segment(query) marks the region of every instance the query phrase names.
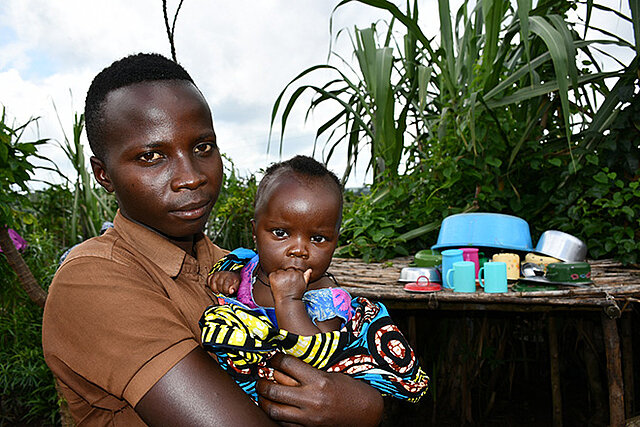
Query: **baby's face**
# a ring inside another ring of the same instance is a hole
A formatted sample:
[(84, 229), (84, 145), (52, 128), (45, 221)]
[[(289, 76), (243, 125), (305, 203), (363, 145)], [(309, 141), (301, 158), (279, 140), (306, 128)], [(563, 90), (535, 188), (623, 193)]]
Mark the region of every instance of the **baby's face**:
[(264, 203), (256, 210), (253, 229), (262, 268), (267, 275), (276, 270), (294, 268), (303, 272), (310, 268), (312, 272), (310, 282), (316, 281), (324, 274), (329, 266), (338, 241), (341, 212), (340, 194), (336, 190), (334, 185), (324, 178), (300, 179), (288, 174), (279, 177), (266, 191)]

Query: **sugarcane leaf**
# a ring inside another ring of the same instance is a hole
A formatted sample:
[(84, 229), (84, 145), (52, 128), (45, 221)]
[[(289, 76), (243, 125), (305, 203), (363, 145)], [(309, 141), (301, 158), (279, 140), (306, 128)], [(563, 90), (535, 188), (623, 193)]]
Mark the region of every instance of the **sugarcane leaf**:
[(568, 55), (564, 41), (560, 33), (542, 17), (538, 16), (533, 16), (530, 18), (531, 30), (541, 38), (547, 47), (551, 56), (554, 67), (558, 89), (558, 94), (560, 98), (562, 107), (566, 138), (571, 150), (571, 143), (570, 112), (568, 96), (568, 81), (569, 77), (568, 64)]

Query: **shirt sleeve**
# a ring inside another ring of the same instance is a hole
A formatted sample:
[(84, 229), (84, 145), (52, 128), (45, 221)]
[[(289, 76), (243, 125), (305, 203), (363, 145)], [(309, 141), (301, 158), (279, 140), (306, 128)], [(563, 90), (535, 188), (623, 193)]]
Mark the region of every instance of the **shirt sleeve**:
[(324, 321), (338, 317), (343, 320), (342, 324), (350, 320), (353, 314), (353, 310), (351, 306), (351, 297), (349, 293), (341, 288), (322, 288), (307, 291), (303, 296), (302, 300), (305, 304), (307, 312), (313, 323), (317, 325), (317, 321)]
[[(133, 408), (149, 389), (172, 367), (199, 344), (184, 316), (171, 301), (156, 277), (134, 265), (126, 265), (113, 260), (96, 257), (79, 257), (64, 264), (57, 273), (46, 304), (43, 326), (43, 345), (46, 357), (60, 362), (77, 376), (119, 398), (126, 400)], [(59, 378), (65, 375), (56, 373)]]

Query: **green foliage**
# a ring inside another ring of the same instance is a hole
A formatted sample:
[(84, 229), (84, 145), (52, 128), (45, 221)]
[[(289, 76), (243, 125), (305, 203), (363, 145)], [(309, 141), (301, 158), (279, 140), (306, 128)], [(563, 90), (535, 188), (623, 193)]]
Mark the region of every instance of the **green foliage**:
[(253, 216), (253, 206), (257, 186), (255, 176), (241, 177), (231, 160), (225, 156), (230, 165), (225, 165), (225, 180), (220, 195), (207, 224), (206, 233), (218, 246), (232, 250), (239, 247), (254, 248), (252, 235), (251, 220)]
[[(328, 101), (336, 102), (340, 107), (338, 113), (317, 130), (316, 139), (328, 132), (328, 142), (331, 146), (327, 158), (327, 162), (339, 144), (346, 142), (348, 146), (347, 168), (343, 178), (345, 182), (356, 163), (360, 148), (367, 145), (371, 153), (369, 166), (373, 171), (374, 181), (378, 181), (383, 173), (397, 175), (404, 148), (404, 134), (408, 124), (408, 115), (413, 102), (417, 100), (419, 79), (424, 89), (430, 73), (426, 67), (405, 61), (408, 73), (397, 78), (397, 60), (393, 55), (392, 23), (388, 28), (382, 44), (378, 40), (378, 29), (374, 23), (368, 28), (362, 29), (354, 28), (352, 43), (359, 70), (352, 70), (351, 77), (336, 67), (328, 65), (314, 66), (302, 72), (288, 84), (278, 97), (273, 108), (271, 122), (272, 129), (281, 104), (289, 87), (318, 70), (329, 70), (338, 76), (323, 86), (301, 85), (291, 95), (282, 111), (280, 141), (280, 151), (282, 151), (282, 140), (290, 112), (301, 95), (308, 89), (316, 94), (309, 107), (307, 115), (316, 107)], [(408, 36), (403, 40), (407, 46), (415, 46), (415, 40)], [(400, 97), (404, 98), (401, 103), (397, 102)], [(395, 109), (400, 104), (400, 110)]]
[(551, 226), (567, 231), (572, 231), (586, 241), (591, 258), (615, 258), (625, 263), (640, 263), (640, 169), (640, 148), (638, 144), (640, 137), (640, 99), (634, 95), (627, 106), (619, 112), (607, 136), (600, 135), (598, 143), (599, 148), (598, 152), (592, 151), (576, 152), (585, 159), (586, 165), (574, 174), (565, 174), (568, 178), (566, 184), (549, 192), (549, 205), (545, 206), (543, 220)]
[(34, 166), (30, 160), (35, 157), (40, 157), (36, 154), (37, 146), (43, 144), (46, 140), (41, 140), (33, 142), (20, 142), (24, 131), (34, 120), (30, 120), (18, 127), (9, 126), (4, 107), (0, 119), (0, 226), (4, 225), (13, 228), (21, 222), (33, 222), (34, 218), (23, 211), (23, 207), (28, 205), (29, 201), (26, 195), (28, 191), (27, 184), (33, 172)]
[(640, 259), (640, 198), (640, 181), (626, 182), (619, 178), (615, 172), (611, 172), (605, 167), (593, 176), (593, 180), (588, 191), (576, 201), (575, 205), (568, 210), (568, 218), (577, 223), (586, 239), (590, 256), (597, 258), (605, 258), (614, 257), (625, 263), (638, 263)]
[(424, 247), (430, 246), (429, 242), (434, 241), (441, 221), (449, 211), (448, 207), (437, 194), (440, 189), (429, 192), (424, 190), (430, 187), (431, 179), (427, 173), (414, 173), (392, 178), (386, 177), (371, 189), (371, 193), (354, 197), (347, 193), (340, 238), (340, 246), (336, 252), (336, 256), (360, 256), (367, 262), (408, 255)]
[[(16, 276), (6, 262), (0, 262), (0, 361), (0, 425), (53, 425), (59, 423), (58, 402), (52, 374), (44, 362), (41, 343), (41, 332), (42, 310), (34, 304), (30, 300), (20, 285)], [(54, 274), (61, 251), (56, 238), (63, 229), (43, 229), (40, 222), (21, 225), (15, 228), (29, 243), (29, 247), (22, 254), (39, 283), (49, 284)], [(34, 204), (38, 205), (37, 196)]]

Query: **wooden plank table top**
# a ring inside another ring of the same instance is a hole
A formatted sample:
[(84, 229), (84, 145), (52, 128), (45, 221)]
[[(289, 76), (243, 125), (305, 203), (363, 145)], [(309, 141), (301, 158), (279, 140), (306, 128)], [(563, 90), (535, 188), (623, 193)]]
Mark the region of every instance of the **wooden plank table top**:
[(427, 304), (431, 308), (437, 308), (441, 303), (470, 305), (479, 304), (486, 307), (505, 305), (553, 306), (558, 307), (608, 307), (619, 302), (640, 302), (640, 269), (636, 266), (625, 266), (613, 260), (590, 261), (593, 285), (581, 287), (560, 287), (556, 290), (548, 290), (524, 292), (514, 291), (512, 283), (507, 293), (496, 294), (486, 293), (480, 289), (474, 293), (457, 293), (447, 289), (431, 293), (410, 293), (403, 289), (404, 284), (398, 281), (401, 269), (408, 266), (411, 261), (410, 257), (392, 259), (386, 262), (366, 263), (359, 259), (334, 258), (329, 270), (336, 278), (339, 284), (355, 296), (361, 296), (409, 307)]

